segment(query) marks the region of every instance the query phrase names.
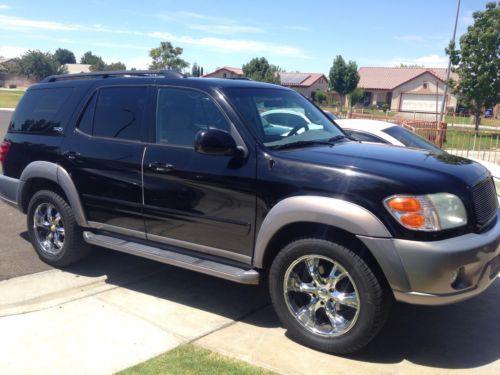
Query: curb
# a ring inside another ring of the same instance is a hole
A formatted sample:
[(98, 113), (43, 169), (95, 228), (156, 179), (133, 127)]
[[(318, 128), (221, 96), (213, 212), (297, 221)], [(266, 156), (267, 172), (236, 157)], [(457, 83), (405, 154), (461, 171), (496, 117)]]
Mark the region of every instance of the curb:
[(14, 108), (0, 108), (0, 111), (5, 111), (12, 112), (16, 109)]
[(83, 298), (94, 295), (138, 281), (145, 279), (159, 272), (158, 268), (150, 265), (143, 265), (138, 267), (125, 269), (114, 275), (104, 275), (93, 277), (80, 275), (56, 269), (0, 281), (0, 317), (23, 314), (43, 310)]

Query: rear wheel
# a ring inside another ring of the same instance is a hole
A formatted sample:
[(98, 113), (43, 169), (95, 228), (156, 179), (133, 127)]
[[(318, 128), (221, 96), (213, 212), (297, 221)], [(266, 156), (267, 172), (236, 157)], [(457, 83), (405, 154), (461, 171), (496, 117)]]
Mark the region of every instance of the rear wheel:
[(378, 332), (385, 322), (390, 304), (382, 285), (365, 261), (352, 250), (334, 242), (312, 238), (298, 240), (285, 247), (274, 260), (269, 275), (270, 292), (274, 307), (281, 321), (293, 338), (305, 345), (321, 351), (342, 354), (353, 352), (365, 346)]
[(84, 242), (82, 230), (77, 225), (71, 208), (63, 198), (53, 191), (43, 190), (34, 194), (30, 201), (28, 208), (27, 219), (28, 230), (31, 242), (41, 260), (53, 266), (66, 266), (75, 263), (90, 253), (90, 245)]

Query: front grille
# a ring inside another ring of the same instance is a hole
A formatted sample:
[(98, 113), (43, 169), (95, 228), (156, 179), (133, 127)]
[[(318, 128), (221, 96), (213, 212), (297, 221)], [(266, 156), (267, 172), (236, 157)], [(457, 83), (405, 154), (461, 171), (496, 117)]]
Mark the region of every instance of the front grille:
[(496, 190), (492, 178), (487, 178), (479, 183), (473, 187), (472, 192), (472, 197), (475, 214), (476, 222), (480, 227), (490, 222), (491, 220), (496, 214), (498, 207), (498, 199), (496, 194)]

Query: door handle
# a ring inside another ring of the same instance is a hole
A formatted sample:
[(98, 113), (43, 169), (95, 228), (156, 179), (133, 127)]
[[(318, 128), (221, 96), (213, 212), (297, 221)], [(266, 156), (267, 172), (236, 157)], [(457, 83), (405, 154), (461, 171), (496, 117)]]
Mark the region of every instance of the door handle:
[(151, 162), (150, 164), (149, 162), (148, 168), (152, 170), (159, 173), (169, 173), (173, 171), (173, 166), (172, 164), (157, 162)]
[(80, 153), (72, 151), (68, 151), (63, 154), (63, 155), (67, 158), (71, 160), (75, 160), (79, 155), (80, 157)]

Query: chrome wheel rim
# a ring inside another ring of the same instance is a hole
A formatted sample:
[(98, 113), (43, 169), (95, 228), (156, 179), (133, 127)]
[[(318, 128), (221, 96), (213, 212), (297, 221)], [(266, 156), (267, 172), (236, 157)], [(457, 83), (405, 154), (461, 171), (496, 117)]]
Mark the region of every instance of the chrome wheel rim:
[(50, 256), (56, 256), (61, 252), (64, 245), (65, 232), (64, 225), (61, 214), (52, 203), (42, 203), (34, 210), (33, 227), (36, 239), (37, 242), (41, 251)]
[(314, 334), (326, 337), (335, 337), (347, 333), (355, 324), (358, 318), (361, 306), (357, 287), (349, 273), (337, 262), (327, 257), (320, 255), (306, 255), (295, 260), (288, 268), (285, 274), (283, 286), (284, 298), (288, 309), (297, 322), (308, 331)]

